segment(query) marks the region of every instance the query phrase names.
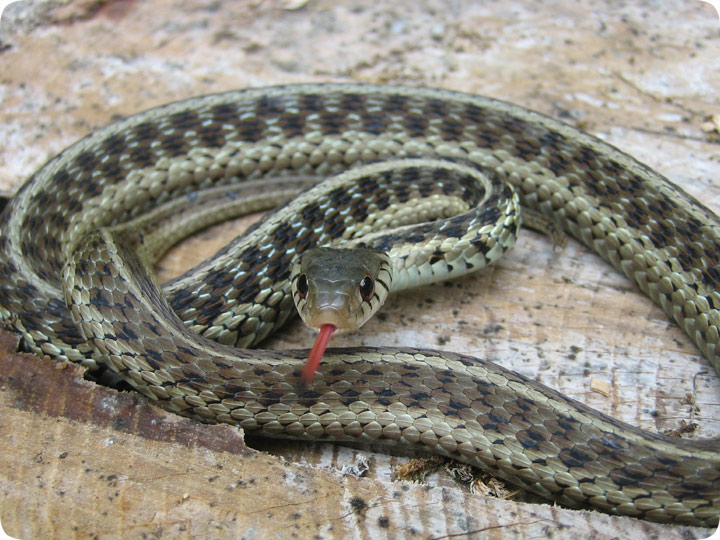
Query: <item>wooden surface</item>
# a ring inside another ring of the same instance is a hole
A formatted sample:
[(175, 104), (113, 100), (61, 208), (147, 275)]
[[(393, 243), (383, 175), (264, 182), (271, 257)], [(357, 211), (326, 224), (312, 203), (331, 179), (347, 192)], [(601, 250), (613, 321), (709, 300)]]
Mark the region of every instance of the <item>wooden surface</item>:
[[(160, 0), (152, 2), (63, 2), (54, 10), (28, 2), (3, 15), (0, 60), (0, 190), (14, 191), (44, 161), (80, 137), (115, 118), (175, 99), (232, 88), (301, 81), (350, 80), (433, 85), (479, 93), (512, 101), (562, 119), (602, 137), (657, 169), (720, 212), (720, 153), (712, 116), (720, 114), (719, 25), (713, 8), (699, 1), (635, 2), (631, 5), (585, 0), (569, 2), (213, 2)], [(57, 370), (46, 362), (1, 354), (0, 377), (0, 518), (7, 533), (20, 538), (214, 537), (441, 538), (462, 536), (584, 538), (703, 538), (710, 531), (648, 524), (626, 519), (476, 495), (441, 470), (428, 476), (425, 486), (393, 480), (393, 468), (409, 458), (333, 446), (249, 442), (259, 451), (245, 447), (239, 429), (199, 425), (156, 410), (140, 398), (79, 382), (73, 369)], [(686, 337), (625, 279), (573, 241), (558, 255), (548, 239), (527, 231), (510, 254), (490, 270), (458, 281), (396, 295), (361, 333), (338, 337), (333, 344), (412, 345), (464, 352), (492, 360), (533, 377), (608, 414), (652, 431), (674, 431), (697, 424), (685, 437), (720, 436), (720, 380)], [(238, 225), (209, 230), (169, 254), (159, 269), (166, 278), (217, 248)], [(312, 335), (295, 322), (268, 347), (310, 346)], [(341, 474), (342, 466), (355, 465), (364, 454), (370, 467), (363, 479)]]

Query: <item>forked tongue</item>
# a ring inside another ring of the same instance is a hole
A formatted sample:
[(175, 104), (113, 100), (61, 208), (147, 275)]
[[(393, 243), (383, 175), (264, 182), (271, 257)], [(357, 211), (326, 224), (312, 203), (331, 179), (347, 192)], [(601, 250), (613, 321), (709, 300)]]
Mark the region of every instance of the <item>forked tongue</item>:
[(313, 379), (320, 362), (324, 354), (331, 336), (337, 327), (331, 324), (324, 324), (321, 327), (318, 335), (309, 355), (301, 375), (301, 382), (308, 385)]

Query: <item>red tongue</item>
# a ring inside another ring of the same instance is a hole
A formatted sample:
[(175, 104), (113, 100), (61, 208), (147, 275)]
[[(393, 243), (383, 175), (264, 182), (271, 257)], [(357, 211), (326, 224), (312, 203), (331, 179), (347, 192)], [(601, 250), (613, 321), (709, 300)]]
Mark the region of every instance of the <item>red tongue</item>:
[(313, 379), (316, 371), (327, 347), (330, 337), (337, 327), (331, 324), (323, 324), (318, 335), (302, 372), (301, 379), (304, 383), (309, 384)]

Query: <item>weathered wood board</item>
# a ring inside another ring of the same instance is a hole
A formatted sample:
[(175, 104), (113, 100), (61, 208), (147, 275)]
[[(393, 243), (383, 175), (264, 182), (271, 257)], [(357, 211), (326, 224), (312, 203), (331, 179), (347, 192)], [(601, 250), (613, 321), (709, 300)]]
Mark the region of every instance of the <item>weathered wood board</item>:
[[(175, 99), (232, 88), (301, 81), (349, 80), (433, 85), (500, 97), (568, 121), (611, 142), (659, 170), (716, 211), (720, 211), (720, 168), (717, 131), (720, 34), (714, 8), (697, 0), (657, 2), (466, 2), (331, 2), (75, 1), (69, 2), (24, 2), (3, 15), (0, 54), (0, 190), (12, 192), (45, 160), (81, 136), (113, 119)], [(245, 446), (239, 429), (201, 425), (159, 412), (139, 398), (77, 381), (76, 370), (7, 354), (10, 344), (5, 336), (0, 368), (0, 518), (7, 532), (21, 538), (209, 537), (388, 538), (506, 537), (601, 538), (703, 538), (708, 530), (671, 527), (477, 495), (441, 472), (430, 475), (426, 486), (393, 480), (392, 468), (408, 458), (325, 445), (261, 444), (262, 453)], [(624, 278), (573, 240), (561, 254), (544, 237), (528, 231), (508, 256), (488, 271), (454, 282), (396, 295), (361, 332), (338, 337), (334, 345), (412, 345), (458, 351), (493, 360), (535, 378), (606, 413), (652, 431), (676, 431), (685, 423), (698, 425), (687, 437), (720, 436), (720, 380), (682, 332)], [(243, 223), (209, 230), (169, 254), (160, 267), (167, 278), (219, 248)], [(295, 322), (268, 347), (305, 347), (313, 341), (311, 333)], [(341, 467), (355, 464), (362, 453), (370, 462), (367, 478), (342, 475)]]

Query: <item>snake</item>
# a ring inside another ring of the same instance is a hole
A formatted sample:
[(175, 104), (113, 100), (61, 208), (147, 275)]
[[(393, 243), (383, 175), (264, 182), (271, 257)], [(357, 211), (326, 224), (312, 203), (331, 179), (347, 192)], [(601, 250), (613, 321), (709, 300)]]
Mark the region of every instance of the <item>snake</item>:
[[(376, 267), (363, 269), (357, 287), (361, 311), (374, 311), (387, 290), (447, 279), (491, 264), (511, 246), (525, 215), (538, 215), (600, 255), (654, 301), (684, 330), (717, 372), (720, 367), (719, 217), (658, 173), (610, 145), (567, 124), (507, 102), (449, 90), (360, 83), (318, 83), (246, 89), (192, 98), (135, 114), (92, 133), (54, 157), (29, 178), (4, 209), (0, 221), (0, 322), (21, 335), (21, 348), (39, 355), (112, 371), (163, 408), (206, 422), (232, 423), (251, 435), (344, 442), (366, 441), (447, 456), (478, 467), (557, 504), (659, 522), (714, 527), (720, 514), (720, 439), (675, 439), (618, 421), (522, 375), (482, 359), (461, 354), (405, 347), (328, 349), (304, 386), (300, 384), (308, 350), (280, 351), (254, 348), (296, 312), (293, 296), (308, 297), (312, 260), (301, 262), (313, 249), (366, 250), (380, 255)], [(151, 267), (166, 247), (196, 229), (240, 212), (266, 209), (292, 198), (214, 256), (160, 286)]]

